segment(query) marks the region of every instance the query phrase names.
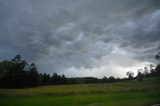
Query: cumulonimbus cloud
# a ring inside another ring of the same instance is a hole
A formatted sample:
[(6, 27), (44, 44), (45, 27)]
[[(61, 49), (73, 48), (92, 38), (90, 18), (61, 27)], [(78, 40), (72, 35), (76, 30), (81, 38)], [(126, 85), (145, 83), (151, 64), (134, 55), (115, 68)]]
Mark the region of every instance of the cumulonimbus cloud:
[[(0, 0), (0, 59), (4, 59), (20, 53), (26, 60), (36, 62), (41, 72), (47, 72), (52, 74), (53, 72), (64, 73), (68, 76), (73, 76), (78, 74), (82, 76), (94, 76), (103, 77), (105, 72), (107, 76), (111, 75), (119, 77), (124, 76), (118, 73), (126, 74), (124, 70), (128, 70), (128, 67), (137, 67), (141, 64), (154, 62), (154, 56), (160, 44), (160, 35), (159, 37), (160, 29), (160, 4), (159, 0), (121, 0), (112, 1), (112, 0), (72, 0), (64, 1), (66, 0), (49, 0), (45, 1), (41, 0), (18, 0), (12, 1)], [(66, 71), (71, 70), (73, 71)]]

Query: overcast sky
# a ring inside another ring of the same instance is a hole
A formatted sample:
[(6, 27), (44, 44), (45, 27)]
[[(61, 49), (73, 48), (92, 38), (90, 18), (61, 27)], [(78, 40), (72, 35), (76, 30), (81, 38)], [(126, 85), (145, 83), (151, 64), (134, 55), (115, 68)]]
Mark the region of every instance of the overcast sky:
[(40, 72), (46, 72), (51, 74), (56, 71), (59, 74), (64, 74), (69, 77), (82, 77), (91, 76), (100, 78), (104, 76), (125, 77), (125, 73), (128, 71), (133, 71), (136, 73), (138, 68), (142, 68), (147, 65), (155, 62), (154, 57), (160, 45), (160, 0), (0, 0), (0, 60), (9, 59), (20, 53), (24, 59), (30, 62), (35, 62)]

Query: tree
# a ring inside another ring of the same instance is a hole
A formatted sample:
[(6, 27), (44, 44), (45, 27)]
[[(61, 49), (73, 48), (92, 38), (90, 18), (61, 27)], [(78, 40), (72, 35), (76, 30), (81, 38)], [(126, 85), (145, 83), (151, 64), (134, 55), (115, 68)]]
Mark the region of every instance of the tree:
[(144, 72), (143, 70), (144, 77), (148, 77), (149, 71), (150, 70), (146, 67), (144, 67)]
[(43, 79), (42, 82), (44, 85), (49, 84), (50, 84), (50, 79), (51, 79), (49, 74), (44, 73), (43, 75)]
[(108, 82), (111, 83), (116, 81), (116, 79), (112, 76), (111, 75), (108, 79)]
[(108, 80), (106, 76), (105, 75), (102, 79), (102, 82), (106, 83)]
[(19, 54), (15, 56), (12, 60), (12, 62), (19, 63), (21, 62), (21, 54), (20, 56)]
[(150, 72), (152, 72), (153, 71), (155, 66), (152, 64), (150, 64), (149, 68), (150, 66)]
[[(13, 66), (12, 62), (6, 60), (1, 62), (0, 63), (0, 86), (1, 88), (5, 88), (6, 87), (7, 88), (12, 86), (12, 83), (11, 83), (13, 80), (11, 78), (12, 71), (13, 73), (12, 68), (13, 67), (12, 64)], [(12, 75), (13, 77), (14, 75), (15, 74)]]
[(64, 74), (63, 74), (61, 78), (61, 80), (62, 84), (66, 84), (67, 79)]
[(33, 63), (32, 62), (29, 68), (29, 71), (28, 76), (29, 86), (38, 86), (39, 82), (39, 76), (36, 65)]
[(3, 61), (1, 62), (0, 63), (0, 81), (4, 76), (5, 78), (5, 75), (8, 70), (7, 68), (10, 68), (8, 67), (10, 63), (9, 61)]
[(51, 78), (52, 85), (53, 84), (57, 84), (57, 77), (58, 77), (57, 73), (54, 72)]
[(26, 62), (22, 60), (20, 55), (16, 55), (12, 60), (13, 61), (10, 61), (6, 60), (1, 62), (0, 69), (0, 73), (2, 73), (0, 80), (0, 85), (1, 87), (12, 88), (23, 88), (25, 85), (25, 74), (26, 74), (24, 70), (25, 66), (24, 62), (25, 64)]
[(156, 60), (160, 60), (160, 51), (155, 57)]
[(158, 64), (155, 69), (156, 75), (159, 76), (160, 76), (160, 64)]
[[(154, 76), (159, 76), (160, 74), (160, 63), (156, 66), (155, 70), (155, 74), (157, 74)], [(155, 56), (156, 60), (160, 61), (160, 52)]]
[(125, 74), (127, 75), (129, 79), (132, 79), (134, 75), (135, 74), (131, 71), (129, 71)]
[(138, 72), (137, 77), (139, 82), (141, 82), (143, 79), (143, 75), (140, 68), (139, 70), (138, 68)]

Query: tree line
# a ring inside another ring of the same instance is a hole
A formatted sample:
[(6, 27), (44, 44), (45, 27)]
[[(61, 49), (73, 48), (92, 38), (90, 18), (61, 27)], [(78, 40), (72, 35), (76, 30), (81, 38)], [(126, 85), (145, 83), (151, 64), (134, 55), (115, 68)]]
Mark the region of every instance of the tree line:
[(101, 79), (96, 78), (92, 77), (74, 78), (67, 78), (64, 74), (62, 75), (58, 75), (58, 74), (54, 72), (53, 75), (48, 74), (46, 73), (42, 73), (38, 72), (38, 70), (35, 64), (33, 63), (30, 64), (26, 62), (26, 61), (21, 58), (21, 55), (16, 55), (13, 59), (9, 60), (5, 60), (0, 62), (0, 88), (20, 88), (33, 87), (41, 85), (52, 85), (69, 84), (82, 84), (95, 83), (112, 82), (118, 81), (120, 79), (117, 79), (111, 76), (112, 77), (107, 78), (105, 77)]
[[(126, 74), (128, 77), (128, 79), (133, 79), (137, 78), (139, 82), (140, 81), (141, 81), (145, 78), (152, 77), (156, 77), (160, 76), (160, 63), (156, 66), (155, 66), (152, 64), (149, 65), (149, 68), (145, 67), (143, 68), (145, 69), (138, 69), (137, 71), (137, 75), (138, 76), (134, 77), (134, 73), (132, 71), (128, 71)], [(160, 59), (160, 51), (155, 57), (155, 59), (159, 61)]]
[[(58, 75), (58, 74), (54, 72), (53, 75), (48, 74), (46, 73), (42, 73), (38, 72), (38, 70), (35, 64), (33, 63), (30, 64), (21, 58), (21, 55), (16, 55), (13, 59), (9, 60), (5, 60), (0, 62), (0, 88), (20, 88), (33, 87), (43, 85), (51, 85), (70, 84), (79, 84), (98, 83), (111, 83), (119, 81), (134, 79), (136, 79), (136, 78), (140, 81), (144, 80), (142, 79), (144, 78), (156, 76), (160, 76), (160, 64), (158, 64), (154, 69), (153, 67), (155, 66), (151, 65), (150, 64), (150, 69), (149, 69), (145, 67), (143, 71), (140, 69), (139, 68), (138, 73), (136, 77), (134, 77), (134, 73), (130, 71), (125, 74), (129, 77), (128, 78), (124, 78), (122, 79), (111, 76), (108, 78), (104, 76), (102, 79), (97, 78), (93, 77), (72, 78), (67, 78), (64, 74), (62, 75)], [(156, 55), (156, 59), (160, 59), (160, 53)]]

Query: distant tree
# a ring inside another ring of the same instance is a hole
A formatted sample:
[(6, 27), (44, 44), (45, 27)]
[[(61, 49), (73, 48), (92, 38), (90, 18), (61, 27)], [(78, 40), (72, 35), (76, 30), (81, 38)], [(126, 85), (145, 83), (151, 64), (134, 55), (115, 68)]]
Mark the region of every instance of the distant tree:
[(29, 65), (25, 60), (22, 60), (20, 64), (21, 64), (21, 68), (24, 69), (25, 69), (25, 67)]
[[(121, 79), (117, 78), (117, 79), (112, 76), (108, 77), (110, 78), (104, 77), (101, 79), (96, 78), (92, 77), (73, 78), (67, 78), (64, 74), (62, 75), (58, 75), (55, 71), (51, 77), (50, 74), (44, 73), (45, 74), (39, 73), (38, 74), (38, 70), (35, 64), (31, 62), (30, 66), (26, 61), (21, 58), (21, 55), (17, 55), (10, 61), (6, 60), (0, 62), (0, 87), (3, 88), (17, 88), (32, 87), (40, 85), (44, 85), (55, 84), (55, 85), (62, 84), (70, 84), (89, 83), (110, 83), (123, 80), (128, 80), (127, 78)], [(154, 74), (155, 73), (159, 73), (160, 67), (160, 65), (156, 65), (158, 66), (154, 69), (154, 68), (150, 66), (150, 70), (154, 70)], [(127, 75), (129, 79), (132, 79), (134, 75), (134, 73), (130, 71), (125, 74)], [(138, 72), (138, 73), (137, 77), (139, 81), (142, 81), (142, 72)], [(144, 68), (145, 72), (143, 73), (148, 74), (148, 69), (146, 68)], [(155, 74), (157, 75), (159, 74)]]
[(139, 82), (141, 82), (143, 79), (143, 75), (140, 68), (139, 70), (138, 68), (138, 72), (137, 77)]
[[(10, 83), (14, 80), (10, 79), (11, 75), (12, 71), (13, 73), (12, 69), (13, 65), (12, 62), (6, 60), (1, 62), (0, 63), (0, 87), (6, 87), (7, 88), (12, 86), (12, 83)], [(15, 74), (12, 75), (13, 77), (14, 75)]]
[(25, 80), (26, 76), (25, 78), (26, 74), (26, 71), (24, 70), (25, 64), (23, 63), (27, 63), (22, 60), (20, 55), (16, 55), (12, 60), (13, 61), (6, 61), (8, 60), (1, 62), (0, 68), (0, 72), (2, 73), (0, 81), (0, 85), (1, 87), (12, 88), (20, 88), (25, 87), (25, 83), (26, 79)]
[(116, 79), (112, 76), (109, 77), (107, 82), (111, 83), (116, 81)]
[(102, 82), (105, 83), (109, 80), (108, 79), (105, 75), (102, 79)]
[(155, 57), (156, 60), (160, 60), (160, 51)]
[(149, 69), (146, 67), (144, 67), (144, 69), (143, 73), (144, 77), (148, 77), (149, 75)]
[(61, 78), (61, 80), (62, 84), (66, 84), (67, 80), (67, 79), (64, 74), (63, 74)]
[[(160, 75), (160, 63), (159, 64), (156, 66), (155, 71), (158, 76)], [(155, 57), (159, 62), (160, 62), (160, 51)]]
[(156, 65), (155, 67), (152, 63), (150, 66), (150, 76), (156, 76), (156, 72), (155, 69)]
[(33, 63), (32, 62), (29, 68), (28, 79), (29, 77), (28, 81), (29, 79), (29, 85), (32, 86), (38, 86), (39, 82), (39, 73), (38, 73), (36, 65)]
[(129, 71), (125, 74), (127, 75), (129, 79), (132, 79), (134, 75), (135, 74), (131, 71)]
[(7, 68), (9, 68), (8, 65), (10, 62), (8, 61), (4, 61), (0, 62), (0, 81), (4, 76), (5, 78), (6, 71), (7, 73)]
[(61, 75), (57, 75), (56, 85), (57, 83), (57, 85), (62, 84), (61, 77)]
[(54, 72), (51, 78), (52, 85), (53, 84), (57, 84), (58, 82), (58, 77), (57, 73)]
[(150, 64), (149, 68), (150, 66), (150, 72), (152, 72), (153, 71), (155, 66), (152, 64)]
[(156, 76), (160, 76), (160, 64), (158, 64), (155, 69), (156, 75)]
[(43, 76), (42, 84), (43, 83), (45, 85), (50, 84), (50, 79), (51, 79), (49, 74), (44, 73)]
[(41, 73), (39, 73), (38, 78), (39, 85), (43, 85), (44, 84), (43, 81), (43, 74)]
[(21, 61), (21, 54), (20, 56), (19, 54), (15, 56), (12, 60), (12, 62), (16, 63), (20, 63)]

